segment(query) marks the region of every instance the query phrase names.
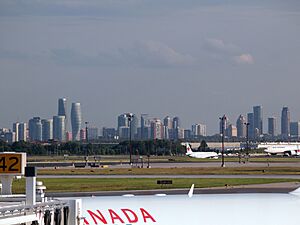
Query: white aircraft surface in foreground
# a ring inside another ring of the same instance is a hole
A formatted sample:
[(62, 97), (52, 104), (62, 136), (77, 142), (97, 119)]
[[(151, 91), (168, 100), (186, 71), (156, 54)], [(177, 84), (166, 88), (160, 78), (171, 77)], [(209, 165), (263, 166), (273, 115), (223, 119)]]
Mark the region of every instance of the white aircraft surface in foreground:
[(218, 158), (218, 154), (215, 152), (193, 152), (190, 144), (189, 143), (185, 143), (186, 149), (186, 155), (193, 158)]
[(290, 144), (261, 144), (257, 146), (259, 147), (257, 148), (264, 148), (266, 153), (273, 155), (282, 154), (290, 156), (300, 156), (300, 145)]
[(299, 211), (300, 207), (300, 188), (295, 191), (288, 194), (207, 194), (193, 195), (189, 193), (189, 195), (152, 196), (110, 197), (100, 197), (82, 198), (82, 204), (84, 221), (83, 225), (101, 225), (105, 224), (110, 225), (300, 225)]

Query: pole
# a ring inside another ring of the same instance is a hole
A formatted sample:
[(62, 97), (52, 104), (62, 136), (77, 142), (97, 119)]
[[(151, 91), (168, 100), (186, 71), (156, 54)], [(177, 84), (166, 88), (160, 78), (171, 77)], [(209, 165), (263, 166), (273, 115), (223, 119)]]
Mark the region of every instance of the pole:
[(218, 119), (222, 120), (221, 121), (221, 128), (222, 144), (222, 153), (221, 151), (222, 156), (222, 160), (221, 167), (225, 167), (224, 152), (224, 121), (226, 118), (226, 116), (224, 115)]
[(246, 127), (246, 152), (247, 160), (248, 162), (249, 150), (249, 127), (250, 123), (246, 122), (248, 123), (245, 123)]
[(132, 144), (131, 142), (132, 136), (131, 132), (132, 134), (132, 126), (131, 122), (132, 122), (133, 115), (132, 113), (128, 113), (127, 115), (129, 124), (129, 143), (130, 153), (130, 157), (129, 164), (132, 165)]
[(85, 127), (86, 131), (86, 156), (85, 154), (86, 168), (88, 165), (88, 122), (85, 122), (86, 128)]

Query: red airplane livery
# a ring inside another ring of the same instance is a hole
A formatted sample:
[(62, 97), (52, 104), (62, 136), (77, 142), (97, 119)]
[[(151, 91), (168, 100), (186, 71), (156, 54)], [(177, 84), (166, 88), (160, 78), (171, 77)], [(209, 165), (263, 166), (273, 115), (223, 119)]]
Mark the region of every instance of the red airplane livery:
[(84, 218), (84, 224), (86, 225), (97, 224), (95, 225), (110, 224), (127, 224), (125, 225), (140, 223), (155, 223), (156, 221), (153, 215), (151, 215), (149, 211), (143, 208), (139, 208), (138, 210), (134, 210), (127, 208), (122, 208), (117, 210), (113, 209), (102, 210), (96, 209), (90, 210), (86, 210), (87, 213), (84, 215), (88, 215), (88, 216)]

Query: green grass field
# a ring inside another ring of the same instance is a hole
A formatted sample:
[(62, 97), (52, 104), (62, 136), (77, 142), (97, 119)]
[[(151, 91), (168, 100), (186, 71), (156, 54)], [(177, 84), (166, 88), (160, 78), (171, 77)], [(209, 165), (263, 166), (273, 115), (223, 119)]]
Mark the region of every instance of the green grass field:
[[(196, 188), (215, 187), (223, 187), (226, 185), (231, 186), (253, 184), (264, 184), (268, 183), (289, 182), (300, 182), (300, 180), (282, 179), (261, 179), (253, 178), (255, 179), (241, 178), (230, 178), (224, 179), (216, 178), (208, 179), (204, 178), (198, 179), (187, 179), (181, 178), (171, 179), (174, 183), (171, 185), (164, 185), (166, 186), (157, 185), (157, 179), (153, 178), (103, 178), (99, 179), (95, 178), (86, 178), (82, 179), (72, 178), (50, 178), (48, 179), (39, 179), (37, 180), (42, 181), (47, 188), (46, 192), (78, 192), (101, 191), (135, 190), (167, 189), (182, 188), (186, 188), (188, 192), (188, 190), (193, 183)], [(13, 193), (24, 193), (25, 189), (25, 179), (21, 179), (13, 181)]]
[(186, 174), (195, 175), (199, 175), (234, 174), (241, 174), (247, 175), (252, 174), (256, 175), (263, 174), (278, 174), (285, 175), (300, 174), (300, 167), (227, 167), (223, 168), (219, 167), (197, 167), (193, 168), (129, 168), (116, 168), (112, 169), (108, 168), (60, 168), (54, 169), (38, 168), (38, 175), (178, 175), (188, 175)]

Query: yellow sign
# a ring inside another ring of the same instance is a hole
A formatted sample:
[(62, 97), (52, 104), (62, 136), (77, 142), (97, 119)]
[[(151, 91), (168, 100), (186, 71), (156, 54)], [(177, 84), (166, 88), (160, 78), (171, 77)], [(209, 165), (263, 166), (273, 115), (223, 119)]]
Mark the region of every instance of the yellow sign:
[(3, 153), (5, 154), (0, 154), (0, 174), (21, 174), (22, 172), (22, 154), (14, 153)]

